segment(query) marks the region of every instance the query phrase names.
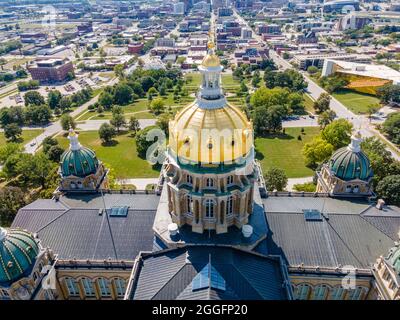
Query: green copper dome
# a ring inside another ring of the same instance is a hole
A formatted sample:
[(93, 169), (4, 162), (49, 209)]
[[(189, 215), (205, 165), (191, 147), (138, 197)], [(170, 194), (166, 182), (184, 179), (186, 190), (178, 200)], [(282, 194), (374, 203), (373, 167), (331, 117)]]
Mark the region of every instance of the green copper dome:
[(65, 151), (61, 157), (61, 168), (62, 176), (66, 177), (71, 175), (79, 177), (85, 177), (96, 172), (99, 165), (99, 162), (94, 152), (86, 147), (81, 146), (78, 140), (78, 135), (71, 129), (68, 138), (70, 141), (70, 148), (66, 151)]
[(31, 234), (25, 231), (17, 229), (11, 229), (7, 230), (3, 228), (0, 228), (0, 285), (7, 286), (20, 278), (29, 274), (39, 252), (39, 248), (38, 244)]
[(332, 172), (339, 178), (346, 181), (357, 179), (363, 180), (367, 181), (373, 174), (368, 157), (362, 152), (360, 148), (361, 138), (359, 134), (356, 136), (352, 136), (350, 145), (346, 147), (340, 149), (335, 152), (332, 156), (329, 162), (329, 167)]

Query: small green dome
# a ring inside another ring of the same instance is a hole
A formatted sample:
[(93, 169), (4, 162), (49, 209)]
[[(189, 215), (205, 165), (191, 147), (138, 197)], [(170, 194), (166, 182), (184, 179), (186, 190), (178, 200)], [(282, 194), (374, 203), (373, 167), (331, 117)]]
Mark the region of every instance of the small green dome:
[(70, 148), (66, 151), (65, 151), (61, 157), (61, 168), (62, 176), (64, 177), (72, 175), (79, 177), (85, 177), (96, 172), (99, 166), (99, 162), (94, 152), (86, 147), (81, 146), (78, 140), (78, 135), (71, 129), (68, 138), (70, 141)]
[(7, 230), (3, 228), (0, 228), (0, 285), (7, 286), (24, 276), (26, 276), (30, 273), (39, 252), (39, 248), (38, 244), (31, 234), (25, 231), (18, 229), (11, 229)]
[(365, 153), (361, 151), (360, 146), (361, 140), (360, 136), (352, 136), (352, 140), (349, 146), (341, 148), (334, 153), (331, 158), (329, 162), (329, 167), (332, 172), (339, 178), (343, 180), (348, 181), (356, 179), (367, 181), (373, 174), (369, 160)]

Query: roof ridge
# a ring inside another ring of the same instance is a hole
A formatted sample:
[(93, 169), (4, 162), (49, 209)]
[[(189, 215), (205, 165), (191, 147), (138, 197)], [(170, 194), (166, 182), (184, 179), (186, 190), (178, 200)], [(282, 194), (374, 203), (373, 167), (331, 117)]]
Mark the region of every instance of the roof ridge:
[(36, 231), (35, 233), (37, 233), (41, 231), (45, 228), (47, 227), (54, 222), (63, 216), (68, 212), (70, 211), (70, 209), (66, 209), (64, 212), (55, 218), (51, 220), (46, 224), (37, 230)]
[(385, 235), (389, 238), (394, 241), (396, 241), (399, 239), (394, 239), (388, 234), (383, 230), (376, 225), (370, 221), (365, 218), (367, 217), (362, 214), (359, 214), (359, 215), (362, 219), (368, 223), (373, 227)]

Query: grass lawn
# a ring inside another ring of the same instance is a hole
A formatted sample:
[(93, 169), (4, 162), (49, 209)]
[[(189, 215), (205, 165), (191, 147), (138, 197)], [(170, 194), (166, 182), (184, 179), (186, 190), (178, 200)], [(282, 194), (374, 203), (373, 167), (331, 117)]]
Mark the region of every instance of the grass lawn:
[[(97, 157), (105, 163), (110, 165), (114, 170), (117, 179), (138, 178), (153, 178), (159, 176), (159, 170), (155, 169), (144, 159), (139, 158), (137, 154), (135, 139), (128, 133), (124, 132), (115, 138), (116, 144), (109, 146), (103, 146), (101, 141), (98, 135), (98, 131), (82, 131), (79, 136), (79, 140), (82, 145), (90, 148), (96, 152)], [(69, 143), (67, 137), (62, 136), (58, 136), (57, 139), (63, 148), (67, 148)]]
[(314, 175), (314, 171), (306, 167), (302, 153), (303, 146), (319, 133), (319, 127), (305, 127), (305, 132), (301, 135), (303, 140), (299, 141), (297, 138), (301, 133), (301, 128), (285, 128), (285, 134), (273, 135), (261, 138), (257, 138), (255, 142), (256, 152), (256, 158), (259, 159), (264, 173), (272, 167), (276, 167), (281, 168), (285, 171), (288, 178), (297, 178), (310, 176)]
[[(33, 139), (43, 132), (43, 130), (41, 129), (35, 129), (31, 130), (23, 130), (22, 135), (22, 139), (21, 144), (25, 144)], [(6, 142), (5, 135), (4, 137), (4, 132), (0, 132), (0, 146), (5, 144)]]
[(332, 94), (334, 97), (349, 109), (357, 114), (362, 114), (367, 112), (368, 105), (375, 104), (379, 103), (379, 99), (374, 96), (353, 91), (344, 89), (342, 89)]
[(315, 113), (314, 106), (313, 108), (314, 101), (311, 97), (311, 96), (307, 94), (303, 94), (304, 102), (304, 106), (306, 111), (311, 112), (313, 114)]

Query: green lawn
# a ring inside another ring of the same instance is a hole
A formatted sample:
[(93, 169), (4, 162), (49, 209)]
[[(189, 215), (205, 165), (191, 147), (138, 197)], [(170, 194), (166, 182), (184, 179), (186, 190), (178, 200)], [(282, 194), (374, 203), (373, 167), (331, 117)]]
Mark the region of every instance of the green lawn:
[[(31, 130), (23, 130), (22, 135), (22, 139), (21, 144), (25, 144), (33, 139), (43, 132), (43, 130), (41, 129), (35, 129)], [(6, 143), (6, 138), (5, 140), (4, 132), (0, 132), (0, 146)]]
[(375, 104), (379, 103), (379, 99), (374, 96), (353, 91), (345, 89), (342, 89), (332, 94), (333, 96), (349, 109), (354, 112), (358, 114), (366, 113), (368, 105)]
[[(284, 169), (289, 179), (290, 178), (297, 178), (310, 176), (314, 175), (314, 171), (306, 167), (302, 153), (303, 146), (319, 133), (319, 128), (315, 127), (305, 127), (305, 133), (301, 134), (301, 128), (285, 128), (285, 134), (283, 134), (261, 138), (257, 138), (255, 142), (256, 152), (256, 158), (260, 160), (264, 174), (269, 169), (272, 167), (276, 167)], [(302, 136), (302, 141), (298, 140), (298, 135)]]
[[(115, 171), (116, 178), (120, 179), (133, 178), (151, 178), (159, 176), (159, 170), (155, 169), (144, 159), (139, 158), (137, 154), (135, 139), (128, 133), (122, 133), (115, 138), (116, 144), (111, 146), (103, 146), (97, 131), (84, 131), (79, 134), (79, 140), (82, 145), (90, 148), (96, 152), (97, 157), (105, 163), (110, 165)], [(57, 139), (63, 148), (67, 148), (69, 143), (66, 136), (58, 136)]]
[(314, 114), (315, 112), (313, 105), (314, 105), (314, 101), (311, 97), (311, 96), (307, 94), (303, 94), (304, 102), (304, 104), (305, 110)]

